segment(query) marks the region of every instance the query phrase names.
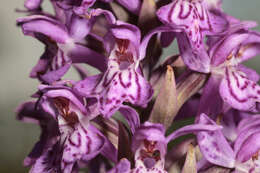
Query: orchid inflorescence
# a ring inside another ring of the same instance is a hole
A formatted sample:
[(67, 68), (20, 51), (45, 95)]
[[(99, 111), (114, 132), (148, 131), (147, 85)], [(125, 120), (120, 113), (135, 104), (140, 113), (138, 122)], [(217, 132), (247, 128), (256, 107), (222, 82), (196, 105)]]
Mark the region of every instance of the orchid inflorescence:
[[(260, 32), (250, 29), (256, 26), (255, 22), (236, 19), (223, 11), (221, 0), (91, 0), (51, 0), (54, 14), (43, 9), (41, 0), (25, 0), (25, 10), (19, 10), (28, 15), (17, 19), (17, 24), (25, 34), (36, 38), (45, 45), (45, 49), (38, 62), (31, 70), (30, 77), (37, 79), (40, 83), (36, 92), (32, 95), (33, 99), (22, 104), (17, 108), (17, 120), (38, 124), (41, 129), (40, 138), (24, 161), (24, 166), (30, 166), (30, 173), (68, 173), (72, 172), (119, 173), (196, 173), (260, 173), (260, 160), (258, 156), (260, 148), (260, 121), (259, 108), (260, 97), (259, 74), (241, 63), (260, 53)], [(162, 52), (176, 40), (179, 51), (165, 58)], [(64, 75), (73, 67), (81, 79), (65, 79)], [(98, 72), (94, 74), (89, 68), (95, 68)]]

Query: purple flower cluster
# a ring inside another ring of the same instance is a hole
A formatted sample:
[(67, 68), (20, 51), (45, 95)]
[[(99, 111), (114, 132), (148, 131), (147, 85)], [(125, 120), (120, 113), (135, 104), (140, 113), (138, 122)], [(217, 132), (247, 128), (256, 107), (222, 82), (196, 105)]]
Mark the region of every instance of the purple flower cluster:
[[(260, 97), (259, 75), (252, 69), (245, 67), (242, 62), (260, 54), (260, 33), (250, 29), (257, 25), (252, 21), (241, 21), (229, 15), (222, 10), (221, 0), (115, 0), (50, 0), (54, 13), (43, 10), (42, 0), (25, 0), (26, 17), (17, 18), (17, 23), (24, 33), (37, 39), (45, 45), (45, 49), (29, 76), (40, 81), (37, 91), (32, 95), (33, 100), (21, 104), (17, 109), (17, 120), (38, 124), (41, 129), (40, 138), (24, 161), (24, 166), (29, 166), (31, 173), (73, 173), (85, 171), (96, 173), (197, 173), (260, 173), (260, 160), (258, 156), (260, 149), (260, 109), (259, 105)], [(161, 64), (162, 53), (176, 39), (179, 51), (168, 57)], [(73, 67), (81, 79), (64, 79), (64, 75)], [(89, 66), (98, 70), (97, 74), (90, 73)]]

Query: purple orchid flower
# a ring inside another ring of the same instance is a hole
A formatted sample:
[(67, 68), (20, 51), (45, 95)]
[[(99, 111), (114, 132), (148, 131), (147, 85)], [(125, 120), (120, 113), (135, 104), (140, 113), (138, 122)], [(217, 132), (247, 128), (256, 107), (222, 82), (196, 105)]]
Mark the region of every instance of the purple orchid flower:
[(227, 20), (221, 12), (216, 9), (212, 10), (208, 8), (210, 4), (206, 1), (194, 1), (176, 0), (171, 3), (162, 7), (157, 11), (157, 15), (161, 22), (171, 27), (173, 33), (174, 31), (178, 42), (180, 53), (182, 57), (184, 62), (190, 69), (201, 72), (206, 72), (206, 73), (210, 71), (209, 67), (210, 59), (207, 53), (204, 45), (203, 40), (206, 35), (214, 35), (222, 33), (227, 28), (228, 24)]
[[(209, 52), (211, 59), (211, 76), (203, 90), (203, 94), (201, 100), (201, 104), (200, 113), (203, 112), (213, 116), (213, 114), (217, 115), (223, 111), (223, 109), (228, 109), (228, 105), (236, 109), (248, 111), (256, 111), (256, 105), (260, 100), (260, 88), (257, 82), (259, 79), (259, 75), (255, 71), (244, 66), (240, 64), (244, 61), (249, 59), (258, 54), (259, 54), (260, 40), (260, 35), (258, 32), (249, 30), (246, 28), (253, 26), (255, 23), (247, 22), (235, 24), (234, 28), (230, 30), (230, 33), (216, 39), (214, 44), (211, 43), (211, 48), (210, 46)], [(216, 97), (213, 104), (212, 96)], [(206, 102), (211, 104), (204, 105)]]
[(131, 172), (132, 173), (143, 172), (156, 173), (160, 172), (163, 173), (167, 173), (164, 167), (165, 163), (165, 156), (167, 152), (167, 144), (172, 140), (176, 139), (176, 138), (186, 134), (193, 133), (197, 134), (198, 132), (205, 131), (209, 131), (207, 132), (218, 130), (222, 127), (215, 124), (211, 125), (202, 124), (201, 122), (206, 121), (211, 121), (205, 114), (201, 114), (198, 124), (190, 125), (185, 126), (175, 131), (167, 137), (165, 135), (165, 128), (161, 124), (157, 124), (146, 122), (139, 127), (133, 135), (132, 148), (133, 153), (135, 153), (135, 166), (131, 171), (129, 166), (127, 166), (128, 169), (121, 165), (128, 165), (127, 160), (125, 159), (121, 160), (116, 167), (112, 169), (109, 173), (113, 173), (118, 172), (127, 173)]
[[(258, 152), (260, 148), (259, 139), (259, 129), (260, 115), (254, 115), (240, 116), (241, 112), (231, 110), (231, 111), (226, 114), (225, 117), (235, 117), (239, 116), (242, 118), (237, 125), (234, 121), (229, 122), (228, 121), (229, 125), (225, 124), (223, 130), (219, 130), (212, 132), (199, 132), (197, 136), (200, 148), (202, 153), (206, 160), (213, 164), (229, 168), (234, 168), (234, 173), (258, 173), (260, 170), (260, 162), (258, 158)], [(204, 124), (217, 124), (214, 122), (207, 121), (209, 122), (204, 122)], [(230, 129), (233, 128), (233, 132), (234, 134), (230, 135)], [(230, 137), (226, 139), (225, 136)], [(229, 142), (226, 140), (229, 139)]]
[[(60, 148), (56, 143), (58, 142), (58, 136), (60, 135), (57, 121), (49, 114), (45, 112), (42, 108), (36, 109), (38, 103), (30, 101), (32, 102), (26, 102), (20, 105), (17, 110), (17, 119), (24, 122), (31, 123), (35, 123), (41, 126), (41, 134), (40, 139), (35, 145), (33, 149), (27, 157), (25, 158), (24, 163), (25, 166), (32, 166), (30, 172), (34, 173), (39, 172), (46, 172), (54, 170), (59, 171), (60, 169), (60, 165), (56, 163), (60, 161), (60, 153), (59, 155)], [(45, 164), (41, 163), (45, 160)], [(55, 148), (57, 151), (52, 150)]]
[(100, 111), (104, 116), (109, 117), (116, 111), (117, 111), (124, 101), (137, 105), (145, 107), (152, 97), (153, 92), (151, 86), (147, 80), (143, 77), (141, 69), (139, 65), (141, 60), (145, 57), (145, 53), (148, 42), (152, 35), (161, 32), (165, 31), (169, 28), (160, 27), (153, 30), (145, 36), (141, 43), (141, 37), (140, 30), (136, 26), (118, 21), (113, 25), (112, 25), (109, 33), (105, 37), (105, 45), (106, 49), (109, 54), (107, 71), (103, 74), (89, 77), (82, 81), (79, 81), (74, 87), (77, 92), (86, 97), (95, 97), (98, 102), (98, 106)]
[[(57, 161), (56, 166), (60, 167), (62, 172), (71, 172), (73, 168), (78, 166), (78, 161), (87, 161), (93, 158), (97, 155), (101, 153), (106, 153), (103, 150), (109, 146), (110, 151), (108, 158), (115, 161), (116, 155), (116, 151), (112, 144), (104, 137), (102, 133), (97, 130), (90, 122), (96, 115), (95, 111), (90, 107), (85, 106), (82, 98), (74, 94), (72, 90), (68, 87), (60, 85), (51, 86), (41, 85), (39, 87), (40, 92), (43, 93), (39, 103), (44, 111), (51, 115), (56, 121), (58, 125), (59, 133), (57, 143), (52, 147), (58, 147), (59, 151), (58, 155), (60, 159)], [(56, 157), (44, 152), (38, 159), (37, 165), (34, 165), (32, 169), (36, 166), (45, 169), (47, 165), (53, 159), (49, 157)], [(50, 147), (48, 152), (52, 152), (54, 149)], [(41, 160), (47, 160), (46, 163)]]
[[(45, 51), (36, 65), (31, 72), (30, 76), (34, 78), (38, 78), (42, 81), (47, 83), (51, 83), (60, 79), (68, 70), (72, 62), (73, 63), (86, 63), (95, 67), (101, 71), (104, 71), (106, 67), (106, 61), (104, 56), (94, 51), (87, 47), (86, 43), (85, 38), (89, 33), (95, 21), (95, 17), (88, 19), (80, 17), (76, 15), (71, 15), (70, 20), (69, 27), (61, 22), (50, 17), (39, 15), (31, 15), (33, 16), (23, 17), (18, 19), (17, 22), (22, 28), (25, 35), (29, 35), (34, 37), (38, 39), (46, 45)], [(96, 10), (94, 14), (98, 15), (105, 12), (101, 10)]]

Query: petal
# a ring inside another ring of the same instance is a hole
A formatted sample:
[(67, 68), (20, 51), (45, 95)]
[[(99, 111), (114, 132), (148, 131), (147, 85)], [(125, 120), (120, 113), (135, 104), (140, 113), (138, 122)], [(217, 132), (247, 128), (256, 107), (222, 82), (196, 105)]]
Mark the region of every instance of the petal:
[[(125, 70), (117, 73), (114, 73), (110, 79), (107, 77), (111, 76), (109, 74), (104, 76), (103, 79), (102, 85), (107, 87), (103, 89), (103, 90), (99, 98), (100, 104), (100, 110), (104, 115), (109, 116), (113, 114), (120, 106), (124, 101), (126, 101), (132, 103), (132, 104), (141, 106), (145, 107), (152, 97), (153, 92), (151, 87), (148, 81), (145, 80), (142, 75), (132, 69), (129, 70)], [(106, 82), (111, 82), (109, 83)]]
[(42, 0), (26, 0), (24, 6), (29, 10), (34, 10), (39, 9), (42, 2)]
[[(201, 151), (204, 157), (210, 162), (214, 164), (219, 165), (224, 167), (233, 168), (235, 165), (235, 155), (231, 147), (227, 141), (226, 140), (220, 129), (218, 131), (217, 129), (214, 131), (210, 131), (212, 132), (206, 131), (202, 131), (197, 133), (197, 140)], [(210, 119), (205, 116), (202, 116), (198, 121), (199, 124), (204, 125), (211, 125), (216, 126), (216, 123)]]
[(91, 11), (91, 15), (94, 16), (104, 15), (106, 19), (109, 24), (115, 24), (116, 22), (116, 18), (113, 14), (113, 13), (107, 10), (105, 10), (97, 8), (98, 9), (94, 9)]
[(150, 100), (152, 96), (152, 89), (149, 83), (140, 74), (130, 67), (130, 69), (117, 72), (117, 67), (112, 67), (103, 75), (101, 81), (99, 76), (89, 77), (83, 81), (78, 82), (75, 86), (75, 90), (84, 96), (89, 96), (96, 97), (98, 100), (100, 110), (103, 115), (108, 117), (112, 115), (116, 111), (118, 110), (124, 101), (126, 101), (136, 105), (145, 106)]
[(106, 70), (107, 66), (107, 58), (103, 55), (95, 51), (90, 49), (90, 48), (77, 44), (75, 44), (73, 48), (68, 51), (68, 55), (74, 64), (75, 63), (86, 63), (96, 68), (102, 72), (103, 72)]
[(32, 166), (31, 170), (30, 168), (30, 173), (40, 173), (38, 172), (46, 173), (57, 172), (61, 172), (60, 164), (59, 163), (62, 151), (61, 147), (59, 146), (59, 142), (56, 143), (56, 144), (46, 147), (41, 156), (41, 157), (38, 158)]
[(234, 108), (241, 110), (251, 111), (255, 111), (256, 105), (256, 103), (260, 101), (260, 87), (258, 84), (253, 81), (249, 80), (247, 77), (244, 73), (233, 68), (226, 68), (225, 71), (225, 77), (222, 81), (220, 85), (220, 94), (223, 100), (228, 103), (228, 104)]
[(136, 14), (138, 14), (141, 8), (141, 1), (139, 0), (117, 0), (119, 4), (120, 4), (126, 8), (128, 10)]
[(181, 56), (185, 64), (191, 69), (199, 72), (208, 73), (210, 70), (210, 59), (204, 47), (197, 48), (196, 50), (192, 48), (192, 44), (190, 43), (189, 39), (186, 35), (182, 33), (177, 33), (179, 34), (176, 34), (177, 39)]
[(249, 32), (249, 36), (248, 39), (246, 39), (242, 46), (241, 46), (237, 55), (241, 60), (241, 62), (242, 62), (251, 58), (255, 56), (260, 54), (260, 33), (256, 31), (251, 31), (253, 32)]
[(86, 115), (88, 111), (87, 110), (83, 103), (83, 101), (81, 97), (73, 93), (73, 92), (69, 87), (61, 86), (58, 85), (58, 86), (39, 85), (39, 90), (43, 92), (45, 97), (51, 98), (62, 97), (63, 97), (71, 101), (77, 108), (78, 109), (85, 115)]
[[(168, 136), (167, 137), (167, 143), (181, 136), (186, 135), (191, 133), (195, 133), (196, 134), (205, 131), (207, 131), (203, 133), (210, 133), (210, 130), (211, 131), (215, 131), (221, 129), (221, 126), (219, 126), (215, 124), (207, 124), (197, 123), (199, 124), (187, 125), (175, 131)], [(205, 114), (201, 114), (199, 117), (200, 121), (205, 120), (211, 121)], [(207, 132), (208, 130), (209, 132)]]
[(130, 162), (126, 159), (121, 159), (115, 166), (114, 168), (113, 168), (109, 171), (106, 173), (130, 173), (131, 169), (131, 167)]
[(212, 65), (217, 66), (221, 64), (228, 59), (233, 56), (237, 58), (236, 59), (233, 63), (242, 62), (258, 54), (259, 54), (259, 48), (260, 34), (257, 32), (249, 31), (248, 28), (255, 26), (254, 22), (247, 21), (243, 22), (238, 21), (240, 22), (234, 24), (227, 30), (227, 34), (223, 36), (219, 37), (217, 37), (217, 39), (211, 43), (209, 53), (212, 58)]
[(238, 66), (238, 70), (244, 72), (249, 80), (251, 80), (255, 82), (258, 82), (260, 78), (260, 76), (256, 71), (241, 64)]
[(40, 75), (38, 74), (45, 74), (49, 67), (50, 62), (55, 56), (57, 52), (52, 50), (52, 47), (50, 47), (46, 46), (45, 49), (44, 53), (41, 56), (37, 63), (33, 68), (30, 73), (30, 77), (32, 78), (36, 78)]
[(22, 103), (22, 104), (18, 106), (16, 110), (17, 118), (19, 120), (25, 122), (39, 124), (41, 119), (43, 119), (42, 115), (43, 116), (45, 116), (45, 113), (41, 110), (37, 110), (35, 106), (36, 102), (30, 101), (28, 102)]
[[(214, 117), (216, 118), (223, 110), (223, 102), (221, 97), (220, 96), (219, 91), (219, 87), (221, 80), (221, 79), (219, 76), (211, 75), (206, 84), (204, 88), (203, 87), (203, 92), (201, 97), (199, 105), (199, 109), (198, 114), (204, 113), (210, 116), (210, 117)], [(213, 98), (215, 99), (212, 99)]]
[(217, 66), (225, 62), (228, 58), (230, 56), (235, 54), (239, 47), (237, 47), (247, 39), (249, 35), (246, 33), (239, 32), (237, 33), (231, 34), (223, 39), (222, 39), (215, 44), (214, 45), (211, 49), (210, 47), (210, 56), (212, 57), (211, 64), (215, 66)]
[(209, 34), (223, 32), (226, 27), (227, 23), (224, 17), (221, 13), (216, 10), (212, 13), (205, 8), (204, 3), (198, 2), (192, 2), (179, 0), (175, 0), (175, 1), (169, 4), (162, 7), (157, 11), (157, 15), (162, 22), (169, 25), (175, 29), (180, 29), (184, 31), (189, 38), (191, 44), (198, 48), (202, 45), (203, 39), (203, 33)]
[(38, 33), (45, 35), (51, 39), (58, 43), (63, 43), (63, 44), (71, 40), (65, 28), (62, 24), (55, 20), (48, 17), (37, 15), (32, 15), (34, 16), (30, 16), (17, 19), (18, 24), (21, 25), (24, 34), (27, 35), (31, 35), (33, 36)]
[(50, 71), (46, 73), (43, 75), (41, 75), (39, 76), (40, 80), (41, 80), (49, 84), (51, 84), (56, 81), (60, 80), (66, 73), (69, 69), (71, 65), (71, 62), (66, 63), (63, 67), (62, 67), (56, 70)]
[[(141, 36), (141, 34), (139, 28), (134, 25), (133, 25), (126, 23), (117, 21), (117, 25), (112, 26), (111, 30), (110, 30), (114, 37), (118, 39), (129, 40), (134, 46), (136, 50), (134, 51), (138, 52), (140, 44)], [(137, 55), (140, 53), (136, 53)]]
[[(228, 141), (233, 142), (236, 140), (237, 140), (238, 130), (237, 128), (239, 120), (241, 119), (240, 111), (233, 109), (231, 109), (223, 115), (223, 119), (221, 114), (216, 118), (219, 123), (223, 126), (223, 128), (222, 132)], [(222, 119), (224, 121), (221, 121), (221, 117)]]
[(28, 166), (35, 165), (35, 162), (42, 157), (44, 157), (46, 149), (47, 148), (53, 145), (57, 140), (57, 136), (59, 135), (58, 126), (57, 122), (47, 113), (40, 107), (37, 107), (37, 103), (35, 102), (25, 102), (18, 107), (16, 111), (17, 111), (17, 119), (26, 122), (33, 123), (37, 123), (41, 128), (41, 133), (39, 141), (35, 144), (32, 150), (29, 155), (25, 158), (24, 163), (25, 166)]
[(82, 159), (86, 161), (87, 161), (93, 158), (98, 154), (100, 153), (105, 143), (104, 137), (101, 136), (93, 131), (91, 125), (86, 129), (82, 125), (78, 124), (74, 127), (74, 131), (70, 134), (68, 135), (64, 144), (64, 151), (63, 151), (61, 168), (65, 171), (66, 169), (66, 172), (70, 172), (75, 162)]
[(102, 75), (93, 75), (95, 76), (90, 76), (86, 78), (85, 79), (78, 82), (74, 85), (73, 90), (74, 90), (81, 95), (85, 97), (93, 96), (94, 93), (93, 93), (96, 87), (102, 78)]
[(70, 28), (69, 32), (71, 37), (75, 40), (78, 41), (82, 40), (86, 36), (87, 36), (91, 29), (94, 23), (94, 20), (89, 19), (89, 20), (85, 18), (82, 18), (76, 15), (73, 15), (71, 19)]
[(139, 116), (135, 109), (134, 109), (129, 106), (121, 106), (119, 110), (119, 111), (125, 118), (127, 122), (127, 123), (130, 127), (132, 134), (136, 133), (135, 132), (135, 128), (136, 130), (140, 125), (140, 121)]
[[(238, 131), (238, 132), (245, 131), (243, 130), (247, 129), (253, 125), (258, 124), (259, 124), (260, 116), (258, 114), (256, 115), (249, 114), (248, 116), (243, 118), (239, 123), (237, 127)], [(240, 114), (242, 113), (241, 111)]]
[(243, 143), (243, 144), (237, 154), (237, 160), (243, 162), (247, 161), (248, 160), (254, 156), (256, 154), (257, 154), (260, 148), (260, 143), (258, 139), (259, 139), (260, 135), (260, 130), (259, 130), (253, 134), (246, 139)]
[[(234, 149), (237, 158), (244, 158), (241, 160), (242, 159), (238, 160), (243, 162), (247, 160), (244, 160), (245, 156), (246, 157), (248, 161), (249, 157), (247, 156), (251, 154), (251, 156), (250, 157), (258, 151), (259, 150), (259, 146), (255, 145), (251, 145), (251, 150), (255, 150), (255, 152), (254, 153), (250, 152), (249, 153), (245, 151), (246, 152), (241, 152), (241, 148), (246, 147), (247, 144), (251, 139), (252, 141), (251, 136), (260, 132), (259, 128), (260, 122), (260, 118), (258, 115), (243, 119), (239, 124), (238, 127), (239, 129), (237, 138), (234, 145)], [(257, 149), (258, 147), (258, 150)]]
[(146, 52), (147, 47), (150, 40), (153, 35), (156, 34), (164, 32), (169, 32), (173, 30), (169, 27), (165, 26), (161, 26), (159, 27), (158, 27), (152, 30), (148, 33), (146, 34), (142, 40), (139, 50), (139, 60), (143, 60), (141, 59), (145, 58)]

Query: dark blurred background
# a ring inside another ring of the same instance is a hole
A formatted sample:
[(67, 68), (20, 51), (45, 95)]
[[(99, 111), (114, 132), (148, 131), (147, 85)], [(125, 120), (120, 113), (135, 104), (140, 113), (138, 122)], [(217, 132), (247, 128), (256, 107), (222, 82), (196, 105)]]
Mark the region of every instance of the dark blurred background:
[[(35, 92), (38, 84), (37, 80), (30, 79), (28, 76), (31, 69), (36, 63), (43, 50), (43, 45), (33, 38), (24, 36), (19, 28), (16, 27), (15, 22), (16, 18), (24, 15), (21, 13), (15, 13), (15, 8), (23, 9), (23, 0), (14, 0), (10, 1), (2, 1), (2, 5), (0, 7), (0, 108), (1, 112), (0, 119), (0, 173), (4, 173), (9, 172), (13, 173), (28, 172), (28, 169), (23, 168), (22, 163), (24, 158), (30, 151), (34, 144), (38, 139), (40, 132), (39, 128), (35, 125), (31, 124), (22, 123), (15, 120), (15, 108), (21, 103), (30, 99), (30, 95)], [(254, 0), (246, 1), (244, 0), (226, 0), (224, 3), (224, 11), (234, 16), (243, 20), (254, 20), (260, 22), (260, 0)], [(245, 63), (260, 73), (260, 57), (257, 57)], [(45, 0), (44, 4), (45, 8), (50, 8), (50, 5)], [(165, 51), (165, 55), (173, 50)], [(255, 28), (260, 31), (260, 27)]]

